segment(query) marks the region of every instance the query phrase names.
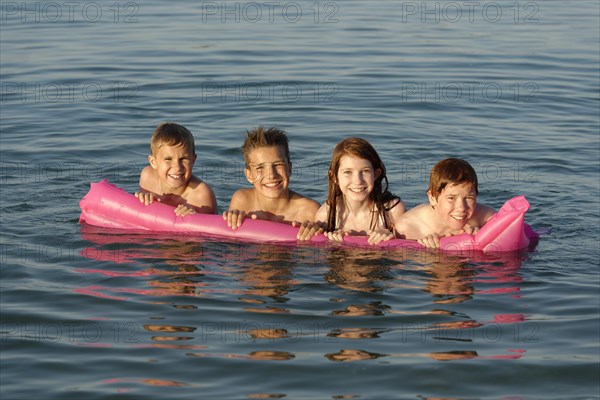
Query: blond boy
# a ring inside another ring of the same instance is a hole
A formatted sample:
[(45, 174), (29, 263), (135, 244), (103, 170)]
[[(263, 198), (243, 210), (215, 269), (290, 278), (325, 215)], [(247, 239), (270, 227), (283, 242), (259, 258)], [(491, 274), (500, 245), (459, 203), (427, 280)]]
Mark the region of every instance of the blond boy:
[(149, 165), (142, 170), (139, 183), (141, 191), (134, 193), (141, 202), (147, 205), (157, 201), (174, 206), (176, 215), (183, 216), (195, 213), (215, 214), (217, 207), (216, 197), (212, 189), (203, 181), (192, 174), (192, 169), (197, 158), (193, 136), (188, 129), (176, 123), (168, 122), (158, 125), (153, 134), (150, 143), (151, 153), (148, 157)]
[(475, 234), (488, 220), (494, 213), (493, 209), (486, 205), (477, 203), (478, 185), (477, 175), (471, 165), (466, 161), (455, 158), (449, 158), (436, 163), (431, 172), (428, 192), (429, 204), (421, 204), (402, 215), (395, 225), (396, 237), (407, 239), (414, 239), (425, 246), (431, 248), (439, 248), (441, 237), (464, 233)]
[(298, 239), (307, 240), (321, 229), (313, 223), (315, 215), (320, 206), (316, 201), (301, 195), (289, 189), (289, 182), (292, 172), (292, 164), (290, 159), (288, 141), (285, 132), (274, 127), (266, 129), (260, 126), (248, 132), (241, 150), (245, 161), (244, 173), (248, 181), (254, 187), (236, 190), (230, 202), (229, 210), (223, 213), (223, 217), (232, 229), (236, 229), (241, 226), (244, 218), (249, 217), (257, 219), (289, 223), (300, 228)]

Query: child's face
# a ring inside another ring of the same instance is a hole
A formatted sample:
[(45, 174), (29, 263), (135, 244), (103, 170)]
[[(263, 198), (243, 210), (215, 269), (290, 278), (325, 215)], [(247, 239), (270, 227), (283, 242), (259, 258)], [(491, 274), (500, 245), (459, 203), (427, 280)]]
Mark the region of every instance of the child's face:
[(337, 173), (336, 179), (342, 193), (346, 200), (350, 200), (359, 202), (363, 202), (367, 200), (374, 187), (375, 181), (381, 173), (380, 169), (374, 170), (372, 163), (369, 160), (350, 155), (345, 155), (340, 158), (339, 167)]
[(476, 208), (476, 193), (473, 184), (468, 183), (464, 184), (449, 184), (444, 188), (436, 199), (428, 192), (429, 201), (434, 208), (438, 220), (453, 229), (462, 229), (473, 216)]
[(268, 147), (262, 147), (252, 150), (248, 156), (248, 164), (244, 171), (249, 182), (253, 184), (255, 189), (264, 196), (270, 198), (276, 198), (287, 194), (289, 182), (289, 178), (291, 175), (291, 165), (285, 155), (285, 151), (279, 146), (272, 146)]
[(173, 146), (163, 145), (158, 148), (156, 154), (149, 156), (149, 162), (156, 172), (161, 185), (166, 189), (176, 189), (185, 188), (191, 177), (194, 163), (196, 159), (196, 155), (191, 152), (182, 145)]

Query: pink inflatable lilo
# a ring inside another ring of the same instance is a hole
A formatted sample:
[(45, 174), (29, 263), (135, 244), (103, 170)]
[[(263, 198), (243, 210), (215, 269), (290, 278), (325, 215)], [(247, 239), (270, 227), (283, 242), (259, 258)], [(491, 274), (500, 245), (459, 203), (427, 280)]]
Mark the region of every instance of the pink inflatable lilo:
[[(228, 227), (221, 215), (195, 214), (182, 217), (176, 216), (171, 206), (156, 202), (147, 206), (143, 204), (132, 194), (128, 193), (105, 180), (97, 183), (92, 183), (89, 191), (80, 202), (81, 211), (80, 222), (101, 227), (123, 229), (133, 231), (150, 231), (163, 232), (196, 233), (254, 241), (282, 243), (296, 242), (297, 228), (281, 223), (248, 219), (235, 231)], [(472, 251), (495, 252), (513, 251), (526, 247), (540, 237), (524, 221), (524, 216), (530, 205), (524, 196), (517, 196), (507, 201), (500, 209), (479, 231), (475, 236), (466, 234), (442, 238), (440, 249), (447, 251)], [(405, 247), (415, 249), (425, 249), (415, 240), (393, 239), (380, 243), (375, 247), (390, 248)], [(344, 240), (344, 244), (363, 246), (368, 246), (366, 236), (347, 236)], [(312, 242), (327, 242), (327, 238), (321, 234), (312, 238)]]

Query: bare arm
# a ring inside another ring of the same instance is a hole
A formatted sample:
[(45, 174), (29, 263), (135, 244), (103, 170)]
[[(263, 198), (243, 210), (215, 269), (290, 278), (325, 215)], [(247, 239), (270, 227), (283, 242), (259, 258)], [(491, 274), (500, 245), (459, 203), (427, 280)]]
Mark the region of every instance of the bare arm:
[(151, 166), (146, 166), (140, 174), (139, 182), (140, 190), (144, 192), (152, 189), (154, 185), (156, 180), (156, 176), (154, 171)]
[(318, 223), (315, 218), (321, 206), (315, 201), (309, 198), (305, 198), (301, 200), (303, 203), (302, 210), (297, 221), (292, 222), (292, 226), (299, 226), (299, 230), (297, 236), (297, 240), (310, 240), (315, 235), (323, 232), (322, 224)]
[(299, 222), (305, 221), (309, 221), (311, 222), (315, 221), (315, 217), (320, 208), (319, 203), (309, 198), (303, 198), (298, 200), (298, 205), (299, 211), (295, 219)]
[(160, 201), (160, 196), (159, 196), (151, 191), (154, 187), (156, 180), (155, 172), (151, 166), (146, 166), (142, 171), (140, 175), (139, 181), (139, 185), (140, 189), (139, 192), (135, 192), (135, 196), (139, 199), (142, 204), (148, 205), (155, 201)]
[(196, 212), (206, 214), (215, 214), (217, 209), (217, 202), (216, 197), (214, 192), (210, 186), (204, 182), (200, 181), (196, 188), (193, 189), (192, 192), (187, 200), (188, 205), (193, 207)]
[(229, 209), (223, 213), (223, 217), (225, 221), (227, 221), (228, 226), (235, 230), (241, 226), (243, 222), (247, 215), (248, 206), (250, 203), (250, 197), (249, 193), (247, 189), (241, 189), (236, 191), (232, 197), (229, 205)]

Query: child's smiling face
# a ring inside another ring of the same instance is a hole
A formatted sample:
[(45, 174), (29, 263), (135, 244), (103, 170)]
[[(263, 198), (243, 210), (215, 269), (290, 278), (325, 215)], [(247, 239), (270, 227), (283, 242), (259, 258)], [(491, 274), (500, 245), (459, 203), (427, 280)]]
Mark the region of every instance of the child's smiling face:
[(289, 183), (289, 178), (291, 175), (291, 166), (286, 157), (284, 149), (280, 146), (270, 146), (266, 147), (260, 147), (252, 150), (248, 156), (248, 164), (244, 171), (249, 182), (253, 184), (255, 189), (262, 195), (269, 198), (276, 198), (287, 194)]
[(171, 146), (167, 145), (163, 145), (158, 148), (155, 155), (149, 155), (149, 160), (152, 167), (156, 172), (163, 192), (168, 193), (176, 193), (185, 188), (192, 176), (192, 170), (197, 156), (182, 145)]
[(359, 202), (363, 202), (369, 199), (369, 195), (373, 191), (375, 182), (381, 171), (374, 169), (372, 164), (369, 160), (350, 155), (345, 155), (340, 158), (339, 167), (336, 176), (338, 185), (345, 199)]
[(473, 216), (477, 205), (476, 200), (477, 195), (473, 184), (469, 183), (463, 184), (448, 184), (441, 192), (436, 199), (428, 192), (429, 201), (434, 209), (439, 222), (452, 229), (462, 229)]

